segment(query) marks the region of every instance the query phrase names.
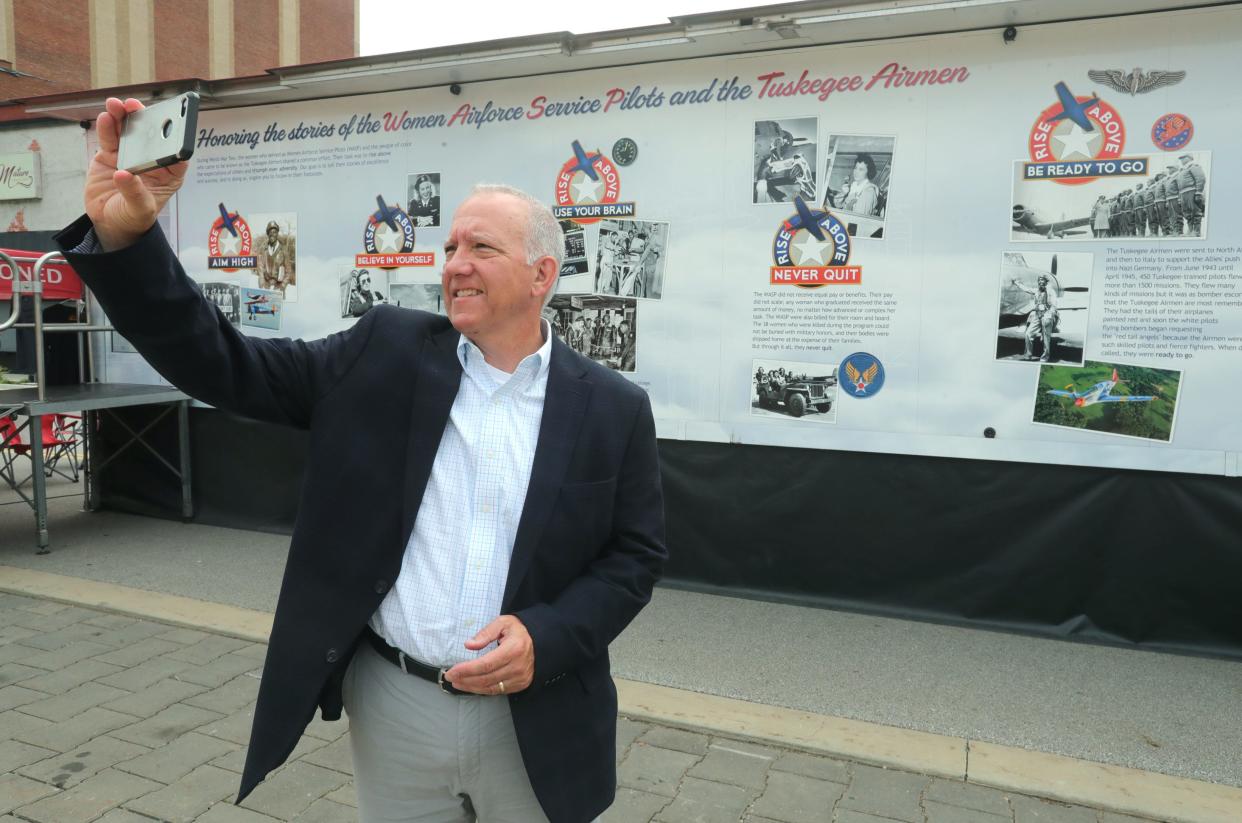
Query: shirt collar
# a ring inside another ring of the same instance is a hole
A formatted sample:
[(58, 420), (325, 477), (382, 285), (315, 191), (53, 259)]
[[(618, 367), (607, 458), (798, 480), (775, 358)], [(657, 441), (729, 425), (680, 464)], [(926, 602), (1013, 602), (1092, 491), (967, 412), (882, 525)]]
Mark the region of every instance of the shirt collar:
[[(540, 322), (543, 342), (540, 348), (520, 361), (513, 374), (529, 370), (533, 379), (542, 379), (548, 372), (552, 347), (552, 333), (549, 321), (541, 317)], [(472, 363), (476, 366), (482, 366), (486, 362), (482, 351), (463, 334), (459, 338), (456, 350), (458, 358), (464, 370), (468, 370)]]

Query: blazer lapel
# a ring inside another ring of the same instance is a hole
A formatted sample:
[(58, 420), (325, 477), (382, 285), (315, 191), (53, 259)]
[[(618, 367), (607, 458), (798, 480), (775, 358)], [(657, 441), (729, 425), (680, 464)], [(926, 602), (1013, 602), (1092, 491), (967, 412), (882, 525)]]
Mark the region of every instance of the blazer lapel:
[(408, 438), (403, 501), (403, 534), (402, 549), (407, 544), (427, 485), (436, 455), (460, 382), (462, 370), (455, 348), (461, 335), (451, 327), (434, 335), (423, 346), (422, 354), (418, 357)]
[(512, 552), (501, 613), (508, 612), (517, 584), (525, 574), (563, 482), (582, 422), (591, 385), (584, 377), (585, 371), (567, 346), (554, 337), (544, 407), (527, 493)]

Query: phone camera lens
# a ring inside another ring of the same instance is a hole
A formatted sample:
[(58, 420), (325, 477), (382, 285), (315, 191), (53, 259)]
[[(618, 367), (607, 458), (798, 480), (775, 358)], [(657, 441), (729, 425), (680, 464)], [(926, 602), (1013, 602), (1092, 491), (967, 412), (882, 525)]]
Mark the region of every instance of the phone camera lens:
[(164, 121), (162, 128), (162, 134), (164, 138), (168, 138), (172, 131), (172, 123), (171, 119)]

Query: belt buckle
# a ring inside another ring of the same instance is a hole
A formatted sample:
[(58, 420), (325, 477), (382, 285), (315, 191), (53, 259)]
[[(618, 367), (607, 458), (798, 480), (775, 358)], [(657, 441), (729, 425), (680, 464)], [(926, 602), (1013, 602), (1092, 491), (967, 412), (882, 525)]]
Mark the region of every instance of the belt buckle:
[(458, 693), (453, 688), (451, 683), (446, 684), (444, 677), (447, 669), (440, 668), (437, 673), (437, 683), (443, 693), (452, 695)]

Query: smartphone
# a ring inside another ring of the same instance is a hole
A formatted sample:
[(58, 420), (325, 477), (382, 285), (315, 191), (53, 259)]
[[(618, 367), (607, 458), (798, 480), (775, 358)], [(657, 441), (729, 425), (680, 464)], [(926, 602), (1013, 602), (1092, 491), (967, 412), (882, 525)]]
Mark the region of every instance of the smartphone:
[(117, 167), (138, 174), (186, 160), (193, 156), (199, 101), (199, 94), (188, 92), (127, 115), (121, 131)]

